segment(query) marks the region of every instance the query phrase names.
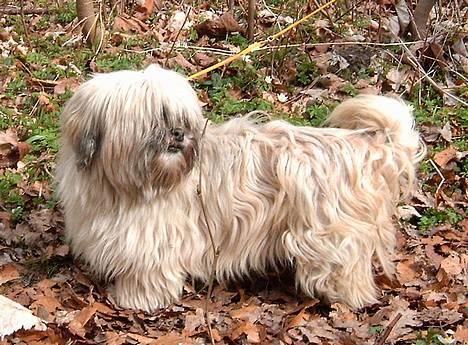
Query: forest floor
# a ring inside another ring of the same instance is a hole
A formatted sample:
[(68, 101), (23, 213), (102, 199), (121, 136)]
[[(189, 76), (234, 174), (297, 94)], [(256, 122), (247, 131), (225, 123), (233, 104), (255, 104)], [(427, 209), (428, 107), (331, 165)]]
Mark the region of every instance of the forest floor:
[[(339, 303), (327, 305), (296, 293), (289, 272), (250, 279), (227, 286), (216, 285), (208, 304), (208, 316), (214, 331), (210, 339), (205, 316), (206, 287), (187, 284), (182, 301), (151, 314), (118, 308), (104, 285), (90, 275), (80, 263), (73, 259), (63, 237), (64, 224), (60, 206), (53, 190), (54, 159), (58, 148), (59, 118), (62, 107), (79, 84), (96, 72), (141, 68), (151, 63), (157, 63), (189, 75), (234, 54), (250, 44), (244, 36), (247, 1), (237, 2), (232, 15), (221, 2), (176, 3), (159, 1), (151, 13), (147, 0), (139, 8), (130, 6), (120, 13), (104, 4), (100, 23), (106, 32), (105, 40), (92, 50), (84, 43), (78, 28), (74, 0), (24, 0), (24, 12), (20, 14), (18, 2), (0, 3), (0, 294), (24, 306), (47, 324), (46, 330), (20, 330), (0, 340), (1, 344), (209, 344), (212, 340), (219, 344), (468, 344), (467, 295), (467, 249), (468, 109), (468, 72), (466, 8), (459, 6), (457, 1), (446, 1), (443, 7), (436, 5), (431, 15), (428, 40), (414, 40), (406, 33), (407, 8), (390, 0), (357, 2), (349, 9), (340, 1), (279, 39), (239, 60), (193, 82), (208, 117), (215, 123), (259, 108), (295, 124), (319, 126), (332, 108), (342, 100), (361, 93), (398, 94), (413, 105), (418, 128), (429, 151), (420, 168), (420, 189), (409, 204), (399, 208), (395, 278), (377, 276), (376, 281), (381, 291), (378, 304), (354, 311)], [(316, 8), (313, 2), (269, 0), (258, 3), (255, 40), (262, 40)], [(9, 322), (5, 309), (0, 311), (0, 321)], [(0, 323), (0, 334), (6, 334), (5, 324)]]

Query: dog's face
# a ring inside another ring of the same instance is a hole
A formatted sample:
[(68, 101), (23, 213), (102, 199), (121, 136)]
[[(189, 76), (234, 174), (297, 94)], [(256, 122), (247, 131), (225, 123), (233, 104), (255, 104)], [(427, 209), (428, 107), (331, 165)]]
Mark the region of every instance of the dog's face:
[(70, 145), (76, 158), (77, 168), (84, 174), (92, 174), (106, 180), (118, 191), (131, 194), (140, 193), (150, 196), (162, 191), (169, 190), (178, 185), (191, 170), (196, 160), (198, 143), (204, 122), (201, 110), (195, 93), (184, 77), (174, 72), (165, 70), (155, 66), (150, 66), (146, 70), (138, 72), (124, 71), (98, 75), (81, 86), (67, 104), (62, 115), (62, 130), (63, 142)]

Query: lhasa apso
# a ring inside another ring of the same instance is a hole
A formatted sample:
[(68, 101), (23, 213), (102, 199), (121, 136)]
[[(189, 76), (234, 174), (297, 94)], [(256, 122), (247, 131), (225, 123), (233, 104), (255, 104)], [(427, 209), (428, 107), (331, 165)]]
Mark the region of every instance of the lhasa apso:
[(401, 101), (381, 96), (363, 96), (348, 100), (336, 107), (327, 120), (328, 128), (296, 127), (284, 121), (259, 122), (247, 117), (233, 119), (221, 125), (209, 124), (204, 133), (205, 119), (195, 93), (183, 75), (151, 65), (143, 71), (122, 71), (97, 75), (82, 85), (68, 102), (62, 114), (62, 142), (57, 169), (58, 189), (65, 210), (66, 234), (74, 254), (84, 260), (95, 273), (115, 282), (114, 296), (121, 306), (149, 311), (166, 306), (180, 298), (187, 277), (209, 280), (214, 258), (209, 230), (220, 253), (215, 268), (215, 279), (224, 280), (284, 265), (295, 265), (296, 286), (309, 296), (319, 296), (329, 301), (341, 301), (354, 308), (376, 302), (377, 292), (373, 277), (373, 258), (377, 259), (386, 275), (393, 273), (392, 254), (395, 243), (395, 228), (392, 220), (397, 204), (410, 196), (416, 185), (416, 167), (423, 154), (410, 109)]

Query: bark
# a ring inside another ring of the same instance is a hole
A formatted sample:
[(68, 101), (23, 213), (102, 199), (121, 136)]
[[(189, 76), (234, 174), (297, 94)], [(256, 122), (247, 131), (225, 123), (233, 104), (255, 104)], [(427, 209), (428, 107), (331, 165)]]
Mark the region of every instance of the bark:
[(410, 25), (409, 29), (412, 36), (416, 39), (425, 39), (427, 35), (427, 22), (431, 11), (437, 0), (419, 0), (417, 4), (413, 15), (413, 19)]
[(255, 0), (248, 0), (248, 10), (247, 29), (247, 36), (250, 41), (252, 41), (254, 37), (255, 18), (256, 14), (256, 4)]
[(98, 25), (98, 21), (94, 11), (93, 0), (76, 0), (76, 7), (78, 19), (82, 24), (81, 28), (83, 36), (86, 38), (88, 45), (93, 46), (97, 45), (97, 44), (101, 38), (101, 33)]

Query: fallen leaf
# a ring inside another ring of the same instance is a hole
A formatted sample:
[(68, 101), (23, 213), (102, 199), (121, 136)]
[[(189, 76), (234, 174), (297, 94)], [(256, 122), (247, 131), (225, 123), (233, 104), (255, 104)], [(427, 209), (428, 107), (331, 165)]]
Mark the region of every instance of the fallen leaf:
[(262, 309), (261, 307), (253, 305), (251, 305), (238, 309), (230, 311), (229, 314), (234, 318), (235, 318), (253, 323), (255, 323), (261, 315)]
[(69, 328), (70, 332), (81, 337), (84, 337), (86, 333), (85, 327), (87, 323), (96, 312), (97, 311), (96, 307), (92, 306), (87, 306), (82, 309), (71, 322), (70, 321)]
[(193, 343), (190, 339), (173, 332), (170, 333), (159, 337), (151, 344), (158, 345), (178, 345), (193, 344)]
[(18, 141), (17, 133), (11, 130), (8, 130), (4, 132), (0, 132), (0, 168), (16, 166), (15, 165), (31, 150), (32, 146), (30, 144)]
[(244, 333), (247, 337), (247, 341), (250, 343), (259, 343), (261, 342), (260, 333), (260, 327), (257, 325), (253, 324), (249, 322), (242, 322), (238, 327), (233, 330), (231, 335), (231, 339), (234, 340), (238, 339)]
[(154, 6), (154, 0), (136, 0), (137, 5), (135, 9), (136, 11), (141, 13), (142, 15), (138, 17), (140, 20), (144, 20), (148, 18), (153, 12)]
[(460, 257), (459, 257), (455, 255), (452, 255), (442, 260), (440, 264), (440, 268), (442, 269), (448, 274), (452, 276), (456, 276), (460, 274), (463, 270), (463, 268), (460, 261)]
[(425, 247), (425, 251), (426, 255), (432, 262), (437, 269), (439, 268), (441, 263), (444, 258), (444, 257), (438, 254), (435, 250), (433, 245), (427, 244)]
[(197, 68), (187, 60), (185, 58), (182, 54), (178, 53), (175, 56), (170, 58), (167, 62), (167, 66), (171, 68), (180, 67), (181, 67), (191, 72), (196, 72)]
[(413, 262), (409, 260), (405, 260), (399, 262), (396, 267), (398, 280), (402, 285), (405, 284), (414, 282), (414, 281), (418, 276), (418, 275), (414, 268), (414, 262)]
[(127, 336), (133, 340), (135, 340), (140, 344), (146, 345), (154, 343), (155, 339), (144, 336), (137, 334), (132, 333), (128, 333)]
[(221, 39), (225, 38), (228, 33), (239, 32), (243, 33), (244, 31), (242, 27), (238, 23), (233, 16), (231, 12), (227, 12), (219, 17), (212, 20), (208, 20), (195, 26), (194, 28), (199, 36), (207, 36), (212, 38)]
[(79, 79), (75, 78), (63, 78), (65, 79), (60, 79), (56, 85), (54, 87), (54, 93), (55, 95), (59, 95), (63, 94), (68, 90), (72, 91), (73, 93), (78, 88), (81, 83)]
[(454, 334), (454, 338), (461, 343), (465, 343), (468, 342), (468, 328), (467, 328), (463, 325), (458, 325), (456, 330)]
[(306, 310), (306, 308), (304, 308), (295, 316), (290, 320), (286, 327), (286, 329), (290, 329), (298, 327), (306, 324), (310, 317), (310, 315)]
[(30, 308), (34, 311), (35, 309), (36, 311), (39, 306), (43, 306), (46, 310), (49, 315), (54, 315), (55, 311), (62, 308), (61, 304), (55, 297), (51, 296), (41, 296), (36, 300), (32, 303)]
[(7, 264), (0, 267), (0, 286), (5, 283), (19, 278), (20, 276), (18, 271), (15, 265), (13, 264)]
[(56, 110), (56, 108), (54, 104), (50, 101), (49, 97), (45, 92), (41, 92), (38, 96), (38, 102), (46, 111), (51, 112), (55, 112)]
[(191, 336), (196, 334), (200, 331), (199, 327), (205, 325), (205, 321), (204, 312), (202, 308), (197, 308), (195, 312), (195, 314), (191, 313), (191, 312), (186, 315), (185, 320), (185, 326), (183, 332), (183, 334), (187, 336)]
[(448, 163), (453, 160), (457, 158), (457, 153), (458, 151), (453, 147), (448, 147), (448, 148), (442, 151), (435, 154), (434, 157), (434, 161), (443, 169), (445, 169)]
[(452, 135), (451, 126), (449, 122), (448, 121), (440, 131), (441, 136), (448, 142), (451, 142), (452, 140)]
[(336, 343), (337, 333), (335, 329), (329, 325), (326, 319), (322, 317), (318, 318), (315, 318), (311, 320), (304, 326), (299, 327), (299, 330), (306, 336), (309, 343), (314, 344), (324, 344), (323, 339), (331, 340), (333, 344)]
[(114, 20), (113, 28), (115, 31), (139, 33), (140, 34), (145, 32), (149, 29), (148, 25), (143, 22), (135, 17), (131, 17), (127, 15), (123, 15), (116, 17)]
[(208, 67), (214, 64), (216, 60), (216, 59), (207, 55), (203, 53), (197, 52), (194, 56), (194, 60), (195, 60), (197, 64), (204, 68)]
[(2, 311), (0, 314), (0, 340), (3, 340), (4, 337), (22, 329), (28, 330), (32, 328), (39, 331), (43, 331), (47, 329), (47, 327), (44, 321), (33, 315), (32, 312), (23, 306), (1, 295), (0, 296), (0, 310)]

